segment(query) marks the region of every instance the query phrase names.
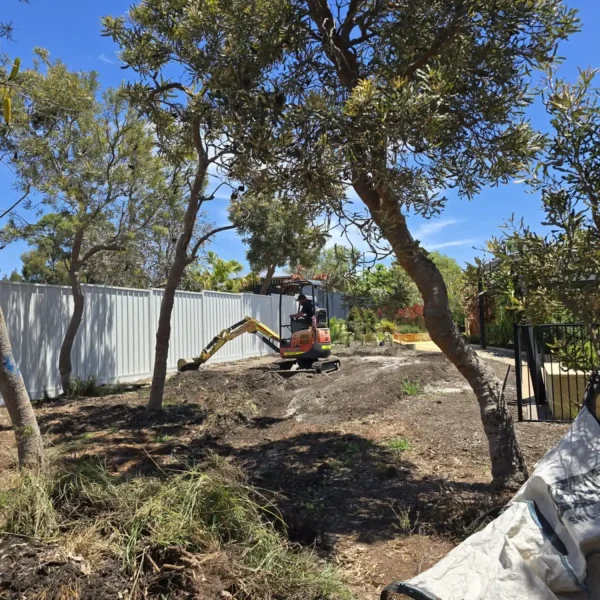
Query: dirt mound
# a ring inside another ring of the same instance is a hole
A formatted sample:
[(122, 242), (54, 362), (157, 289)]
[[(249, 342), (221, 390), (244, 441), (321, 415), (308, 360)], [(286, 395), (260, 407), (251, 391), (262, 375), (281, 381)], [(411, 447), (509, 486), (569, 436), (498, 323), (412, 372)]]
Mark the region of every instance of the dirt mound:
[(350, 346), (335, 346), (334, 353), (338, 356), (404, 356), (413, 352), (406, 347), (396, 344), (392, 346), (387, 345), (383, 346), (354, 344)]
[(49, 600), (113, 600), (124, 596), (124, 592), (131, 586), (131, 582), (120, 571), (118, 564), (107, 562), (94, 566), (93, 573), (90, 564), (81, 557), (71, 555), (53, 545), (34, 542), (34, 541), (4, 534), (0, 539), (0, 598), (43, 598)]

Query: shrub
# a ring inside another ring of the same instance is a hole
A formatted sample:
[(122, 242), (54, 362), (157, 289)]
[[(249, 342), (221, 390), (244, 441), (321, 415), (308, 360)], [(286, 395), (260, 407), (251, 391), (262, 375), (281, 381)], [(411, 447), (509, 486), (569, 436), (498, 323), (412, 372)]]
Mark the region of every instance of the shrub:
[(345, 320), (332, 317), (330, 320), (330, 328), (331, 338), (332, 342), (343, 342), (347, 341), (348, 335), (348, 329)]
[(413, 324), (406, 323), (397, 325), (396, 332), (403, 334), (418, 333), (422, 333), (423, 329), (417, 325)]
[(397, 327), (395, 322), (386, 319), (382, 319), (377, 325), (377, 331), (384, 335), (383, 336), (389, 340), (390, 344), (392, 343), (393, 335), (397, 330)]
[(368, 334), (372, 334), (376, 331), (377, 321), (377, 317), (374, 311), (366, 308), (354, 307), (350, 309), (347, 321), (347, 328), (351, 333), (363, 335)]
[(424, 313), (424, 309), (423, 305), (417, 304), (413, 304), (413, 305), (399, 310), (396, 314), (396, 320), (401, 324), (408, 324), (416, 326), (420, 328), (419, 331), (425, 331)]

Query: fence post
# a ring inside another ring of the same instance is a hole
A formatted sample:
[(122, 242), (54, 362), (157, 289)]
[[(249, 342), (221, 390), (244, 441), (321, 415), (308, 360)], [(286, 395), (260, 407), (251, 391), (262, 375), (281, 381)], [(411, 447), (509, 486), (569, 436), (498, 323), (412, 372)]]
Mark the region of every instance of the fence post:
[(478, 294), (479, 312), (480, 344), (481, 348), (485, 350), (486, 348), (486, 341), (485, 318), (484, 296), (483, 285), (483, 277), (480, 269), (478, 276)]
[(518, 421), (523, 421), (523, 408), (522, 385), (522, 367), (521, 346), (520, 329), (518, 324), (514, 322), (513, 337), (514, 343), (515, 369), (517, 396)]
[(151, 288), (148, 292), (149, 312), (149, 346), (148, 350), (149, 354), (149, 375), (151, 376), (153, 372), (153, 364), (155, 348), (155, 344), (154, 342), (156, 334), (156, 316), (154, 308), (154, 289)]
[(534, 394), (537, 405), (543, 405), (546, 401), (546, 395), (545, 386), (542, 373), (540, 357), (538, 351), (534, 333), (534, 327), (530, 325), (526, 327), (527, 335), (527, 357), (529, 369), (534, 386)]

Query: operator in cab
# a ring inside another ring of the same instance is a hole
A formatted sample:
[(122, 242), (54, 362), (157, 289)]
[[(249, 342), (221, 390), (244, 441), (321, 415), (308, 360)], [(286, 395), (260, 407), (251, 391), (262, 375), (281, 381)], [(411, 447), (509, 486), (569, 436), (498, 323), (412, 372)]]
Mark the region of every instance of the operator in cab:
[(308, 327), (312, 324), (312, 319), (315, 315), (315, 309), (313, 301), (307, 298), (303, 293), (298, 296), (298, 301), (301, 305), (301, 309), (298, 313), (291, 315), (291, 318), (294, 319), (305, 322)]

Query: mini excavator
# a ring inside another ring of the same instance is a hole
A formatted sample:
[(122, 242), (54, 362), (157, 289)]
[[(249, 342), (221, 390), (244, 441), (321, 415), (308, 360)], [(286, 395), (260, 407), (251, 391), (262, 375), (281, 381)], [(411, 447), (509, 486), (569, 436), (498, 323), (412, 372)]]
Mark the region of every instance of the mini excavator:
[[(300, 372), (326, 373), (339, 370), (341, 366), (339, 358), (331, 356), (331, 339), (327, 311), (323, 309), (317, 309), (311, 323), (291, 318), (290, 325), (283, 325), (282, 303), (280, 294), (280, 331), (279, 335), (255, 318), (247, 317), (223, 330), (204, 348), (198, 357), (189, 359), (179, 359), (177, 366), (180, 372), (197, 370), (228, 342), (246, 333), (254, 334), (265, 344), (280, 354), (282, 360), (275, 364), (281, 373), (290, 375)], [(311, 285), (314, 299), (314, 283), (309, 281), (297, 281), (286, 284), (302, 291), (304, 285)], [(289, 329), (289, 336), (285, 337), (283, 332)]]

